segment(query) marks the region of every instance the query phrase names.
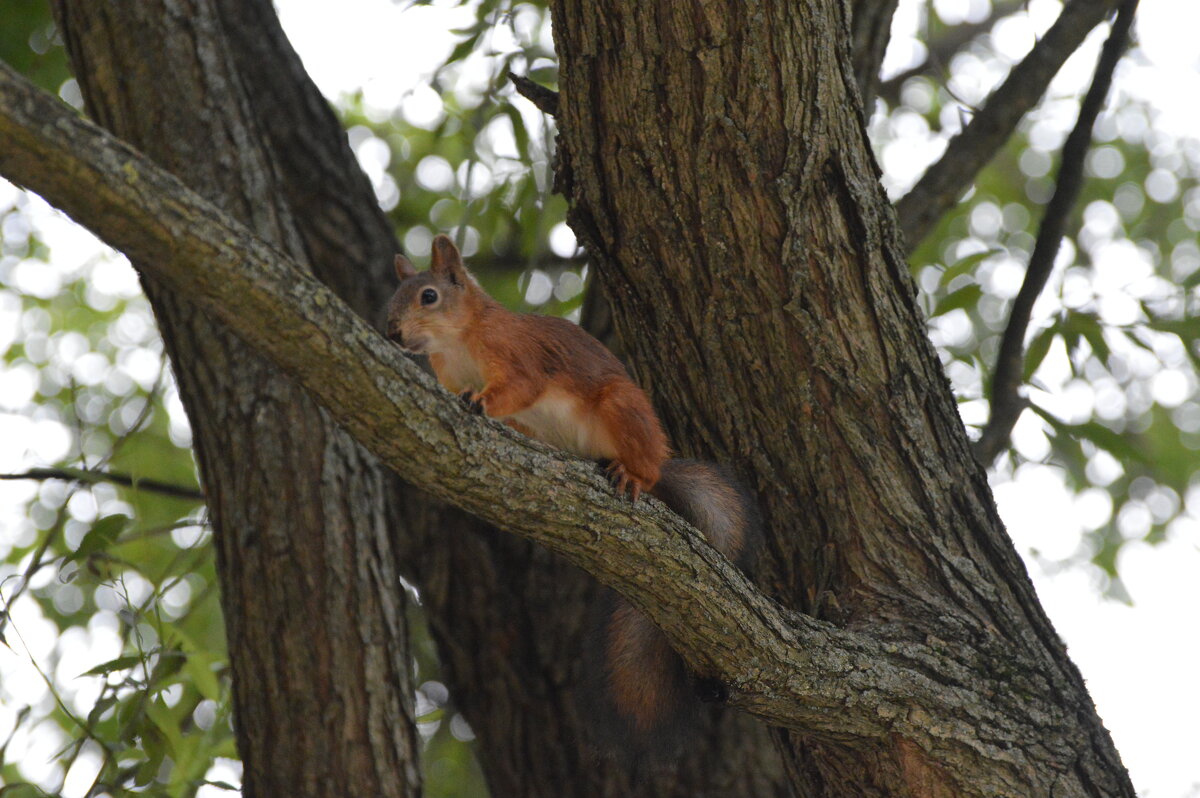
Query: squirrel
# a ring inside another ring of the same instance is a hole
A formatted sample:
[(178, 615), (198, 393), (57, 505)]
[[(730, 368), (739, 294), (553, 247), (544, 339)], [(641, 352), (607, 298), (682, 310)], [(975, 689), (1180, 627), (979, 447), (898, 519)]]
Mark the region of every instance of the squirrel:
[[(667, 438), (647, 396), (629, 377), (623, 365), (606, 347), (576, 324), (561, 318), (511, 312), (489, 296), (466, 270), (460, 252), (446, 235), (437, 235), (432, 244), (431, 269), (420, 274), (403, 254), (395, 256), (395, 271), (401, 282), (388, 306), (386, 336), (408, 352), (427, 355), (438, 381), (475, 411), (503, 421), (524, 434), (588, 459), (607, 462), (607, 474), (618, 495), (626, 495), (635, 503), (643, 491), (652, 494), (704, 533), (712, 546), (743, 568), (759, 526), (754, 503), (724, 467), (705, 462), (671, 458)], [(698, 707), (685, 666), (663, 635), (647, 618), (610, 590), (594, 638), (598, 671), (587, 691), (601, 696), (600, 746), (620, 750), (632, 745), (666, 755), (675, 746)], [(701, 679), (694, 687), (701, 699), (722, 700), (724, 686)]]

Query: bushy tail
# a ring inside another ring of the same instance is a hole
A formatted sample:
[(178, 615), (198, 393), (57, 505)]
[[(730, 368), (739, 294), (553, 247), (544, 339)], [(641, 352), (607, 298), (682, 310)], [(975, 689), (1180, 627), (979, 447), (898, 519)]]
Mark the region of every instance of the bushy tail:
[[(700, 708), (697, 686), (659, 628), (615, 593), (609, 590), (602, 603), (602, 618), (595, 633), (590, 665), (596, 670), (591, 687), (600, 711), (595, 719), (597, 743), (605, 754), (644, 757), (666, 757), (675, 754), (685, 739), (688, 728), (695, 724)], [(700, 531), (718, 551), (745, 569), (754, 550), (760, 526), (754, 503), (728, 470), (716, 464), (676, 458), (665, 463), (659, 481), (651, 492)]]

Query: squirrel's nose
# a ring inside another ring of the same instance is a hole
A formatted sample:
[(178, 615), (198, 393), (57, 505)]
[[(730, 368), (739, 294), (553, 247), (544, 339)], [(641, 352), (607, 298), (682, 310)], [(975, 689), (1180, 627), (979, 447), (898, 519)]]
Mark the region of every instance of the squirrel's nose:
[(398, 325), (394, 327), (390, 325), (389, 326), (386, 333), (386, 337), (393, 342), (403, 347), (403, 335), (401, 330)]

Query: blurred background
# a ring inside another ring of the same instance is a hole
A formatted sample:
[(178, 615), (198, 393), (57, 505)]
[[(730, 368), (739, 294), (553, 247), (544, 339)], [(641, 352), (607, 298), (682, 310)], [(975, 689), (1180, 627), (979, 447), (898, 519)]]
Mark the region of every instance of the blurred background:
[[(0, 781), (16, 795), (88, 795), (104, 762), (117, 763), (136, 790), (175, 796), (234, 795), (240, 778), (229, 718), (229, 688), (210, 534), (190, 451), (190, 434), (150, 312), (128, 262), (34, 196), (0, 180), (0, 699)], [(1200, 57), (1194, 43), (1200, 4), (1144, 0), (1086, 163), (1086, 181), (1050, 282), (1034, 309), (1029, 345), (1030, 402), (991, 475), (1001, 513), (1051, 616), (1085, 678), (1140, 793), (1153, 798), (1200, 796), (1200, 682), (1200, 622), (1200, 403), (1197, 396), (1200, 260)], [(508, 69), (553, 88), (557, 76), (548, 12), (537, 2), (344, 0), (336, 5), (276, 0), (282, 23), (314, 80), (342, 116), (353, 149), (410, 255), (421, 266), (436, 232), (453, 233), (488, 291), (513, 308), (577, 317), (588, 270), (552, 184), (553, 122), (512, 91)], [(933, 338), (973, 436), (988, 417), (986, 390), (1010, 303), (1020, 286), (1063, 141), (1073, 125), (1107, 30), (1102, 24), (1066, 64), (1041, 102), (964, 198), (912, 255), (911, 266)], [(889, 195), (900, 198), (1060, 13), (1056, 0), (902, 0), (869, 129)], [(414, 646), (429, 795), (484, 795), (467, 725), (455, 712), (416, 608)], [(0, 57), (77, 108), (81, 99), (43, 1), (3, 0)]]

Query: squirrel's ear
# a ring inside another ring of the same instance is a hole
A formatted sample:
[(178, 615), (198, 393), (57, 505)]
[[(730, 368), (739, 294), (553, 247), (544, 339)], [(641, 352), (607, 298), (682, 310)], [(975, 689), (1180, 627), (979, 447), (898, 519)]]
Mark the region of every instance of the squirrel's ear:
[(460, 252), (448, 236), (440, 234), (432, 241), (431, 262), (431, 272), (440, 276), (444, 276), (453, 283), (464, 287), (471, 281), (464, 266)]
[(396, 254), (394, 261), (395, 272), (398, 278), (402, 281), (416, 275), (417, 271), (409, 259), (402, 254)]

